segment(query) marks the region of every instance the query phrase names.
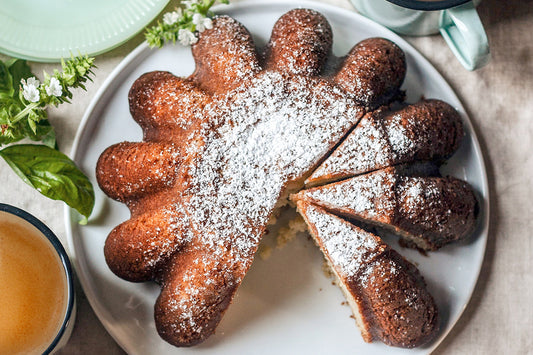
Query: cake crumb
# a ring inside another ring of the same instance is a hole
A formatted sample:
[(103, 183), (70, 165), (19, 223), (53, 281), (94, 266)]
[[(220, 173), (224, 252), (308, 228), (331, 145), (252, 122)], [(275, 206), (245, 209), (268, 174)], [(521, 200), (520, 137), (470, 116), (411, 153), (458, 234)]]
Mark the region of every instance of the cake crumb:
[(270, 257), (272, 253), (272, 249), (271, 247), (267, 245), (261, 244), (259, 247), (258, 253), (259, 257), (263, 260), (268, 260)]
[(277, 248), (282, 248), (288, 243), (294, 239), (297, 234), (301, 232), (305, 232), (307, 229), (305, 222), (300, 215), (296, 215), (295, 218), (291, 219), (288, 223), (287, 227), (280, 228), (277, 238)]
[(305, 221), (301, 215), (297, 214), (294, 218), (289, 221), (289, 228), (295, 231), (296, 232), (305, 232), (307, 231), (307, 227)]
[(279, 230), (277, 238), (277, 248), (282, 248), (289, 242), (294, 239), (295, 235), (295, 233), (288, 227), (283, 227), (279, 229)]
[(322, 270), (324, 274), (327, 278), (331, 278), (333, 279), (335, 275), (331, 269), (331, 268), (326, 260), (323, 260), (322, 266)]

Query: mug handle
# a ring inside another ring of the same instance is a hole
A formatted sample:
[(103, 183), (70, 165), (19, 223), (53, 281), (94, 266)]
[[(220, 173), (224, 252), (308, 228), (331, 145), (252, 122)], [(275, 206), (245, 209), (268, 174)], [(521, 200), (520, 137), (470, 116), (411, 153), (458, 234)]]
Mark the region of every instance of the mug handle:
[(469, 3), (445, 10), (441, 11), (439, 26), (440, 32), (455, 55), (464, 67), (469, 70), (475, 70), (487, 64), (490, 58), (490, 54), (487, 36), (473, 3)]

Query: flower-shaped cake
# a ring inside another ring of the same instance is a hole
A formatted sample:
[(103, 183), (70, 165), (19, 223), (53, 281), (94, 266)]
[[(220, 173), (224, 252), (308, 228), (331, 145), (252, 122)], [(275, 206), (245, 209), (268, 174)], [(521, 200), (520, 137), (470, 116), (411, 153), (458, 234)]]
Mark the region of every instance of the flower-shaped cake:
[(215, 17), (212, 29), (205, 30), (192, 49), (197, 68), (189, 78), (179, 78), (167, 72), (153, 72), (142, 75), (134, 84), (129, 95), (131, 114), (144, 131), (144, 141), (139, 143), (120, 143), (108, 148), (99, 159), (97, 166), (98, 183), (109, 196), (128, 205), (132, 217), (114, 229), (107, 238), (104, 251), (107, 263), (113, 272), (124, 279), (136, 282), (154, 280), (162, 286), (155, 307), (156, 328), (164, 339), (178, 346), (193, 346), (212, 334), (251, 264), (267, 225), (275, 210), (287, 202), (287, 196), (303, 187), (306, 178), (359, 121), (365, 113), (403, 96), (399, 89), (405, 76), (405, 59), (402, 51), (390, 41), (378, 38), (368, 39), (357, 44), (342, 62), (325, 65), (331, 51), (332, 31), (326, 19), (315, 11), (299, 9), (285, 14), (275, 24), (270, 41), (263, 52), (257, 52), (250, 34), (241, 24), (227, 16)]

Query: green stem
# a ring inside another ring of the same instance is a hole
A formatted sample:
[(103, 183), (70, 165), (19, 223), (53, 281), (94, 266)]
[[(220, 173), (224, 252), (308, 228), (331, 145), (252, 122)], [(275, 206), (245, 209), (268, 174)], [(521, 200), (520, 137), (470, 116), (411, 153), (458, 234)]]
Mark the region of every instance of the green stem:
[(206, 7), (205, 6), (201, 7), (201, 11), (202, 15), (207, 16), (207, 12), (208, 13), (210, 8), (213, 6), (216, 1), (217, 0), (210, 0)]
[(19, 121), (26, 116), (29, 112), (33, 110), (39, 106), (39, 103), (30, 103), (12, 119), (10, 123), (13, 124), (17, 123)]

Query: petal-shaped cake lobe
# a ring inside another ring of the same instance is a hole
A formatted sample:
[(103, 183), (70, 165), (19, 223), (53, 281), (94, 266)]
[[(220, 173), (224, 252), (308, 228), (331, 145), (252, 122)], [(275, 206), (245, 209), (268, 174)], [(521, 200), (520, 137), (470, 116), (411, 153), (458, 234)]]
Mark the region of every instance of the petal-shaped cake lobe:
[[(168, 187), (173, 185), (177, 169), (180, 165), (181, 155), (179, 151), (180, 147), (171, 143), (146, 142), (140, 144), (127, 142), (123, 142), (107, 148), (98, 161), (96, 169), (99, 186), (107, 195), (118, 201), (126, 202)], [(123, 169), (124, 165), (129, 166), (128, 170)]]
[(395, 99), (403, 97), (403, 93), (399, 90), (405, 77), (406, 71), (406, 62), (404, 53), (395, 43), (383, 38), (369, 38), (356, 44), (344, 60), (339, 72), (334, 77), (334, 81), (345, 90), (353, 95), (358, 102), (370, 109), (374, 109)]
[(338, 182), (301, 191), (292, 197), (293, 200), (304, 200), (324, 207), (347, 218), (382, 227), (399, 235), (410, 245), (426, 250), (435, 250), (449, 243), (463, 239), (474, 230), (478, 208), (477, 200), (473, 191), (468, 183), (453, 177), (439, 177), (417, 176), (407, 173), (400, 167), (391, 167)]
[(330, 26), (325, 17), (316, 11), (304, 9), (300, 9), (290, 11), (282, 16), (276, 23), (273, 29), (270, 41), (266, 50), (266, 65), (268, 69), (272, 69), (291, 74), (316, 75), (321, 71), (328, 56), (331, 50), (332, 42), (332, 31)]
[(357, 175), (389, 166), (417, 161), (433, 161), (440, 162), (452, 155), (458, 148), (464, 134), (461, 118), (457, 111), (449, 105), (439, 100), (424, 100), (395, 111), (378, 110), (366, 115), (342, 143), (313, 173), (306, 181), (306, 186), (315, 186)]
[[(210, 255), (208, 251), (203, 251), (196, 248), (187, 248), (164, 265), (164, 270), (161, 276), (162, 291), (156, 302), (154, 313), (157, 330), (163, 339), (177, 346), (190, 346), (200, 343), (213, 333), (230, 303), (235, 292), (241, 281), (234, 277), (239, 274), (238, 266), (231, 262), (231, 258), (222, 257), (217, 260)], [(226, 262), (221, 264), (219, 260), (223, 260)]]
[[(118, 276), (129, 281), (139, 282), (153, 280), (158, 276), (160, 265), (166, 263), (171, 256), (179, 249), (188, 244), (194, 237), (188, 213), (183, 206), (185, 198), (181, 198), (165, 204), (157, 209), (150, 209), (146, 212), (135, 216), (114, 228), (106, 239), (104, 250), (106, 261), (110, 269)], [(153, 199), (158, 200), (157, 196), (152, 196)]]
[(186, 134), (204, 121), (194, 117), (196, 112), (201, 111), (206, 104), (211, 100), (209, 96), (197, 87), (195, 83), (187, 79), (179, 78), (168, 72), (156, 71), (144, 74), (134, 82), (128, 96), (130, 109), (133, 119), (143, 128), (144, 141), (164, 141), (176, 143), (187, 141)]
[(323, 252), (339, 283), (350, 305), (364, 340), (368, 342), (378, 339), (389, 345), (401, 347), (414, 347), (424, 344), (434, 337), (439, 328), (437, 307), (432, 297), (426, 289), (424, 280), (414, 265), (410, 263), (381, 241), (379, 237), (361, 229), (319, 207), (302, 200), (297, 200), (298, 212), (303, 216), (315, 241)]
[(213, 19), (213, 27), (203, 32), (196, 44), (192, 46), (192, 50), (196, 65), (196, 69), (192, 77), (204, 91), (211, 93), (224, 93), (234, 88), (261, 70), (252, 37), (246, 28), (234, 19), (228, 16), (218, 16)]

